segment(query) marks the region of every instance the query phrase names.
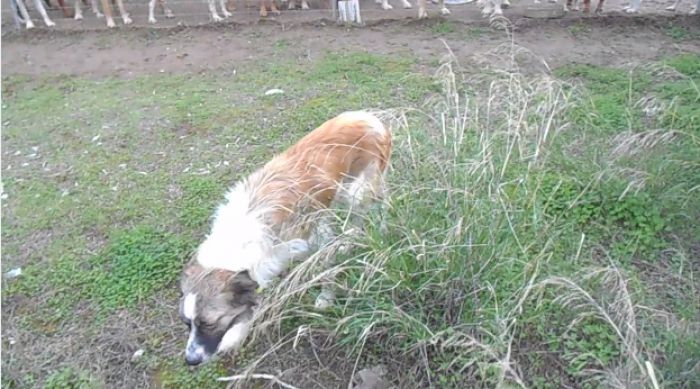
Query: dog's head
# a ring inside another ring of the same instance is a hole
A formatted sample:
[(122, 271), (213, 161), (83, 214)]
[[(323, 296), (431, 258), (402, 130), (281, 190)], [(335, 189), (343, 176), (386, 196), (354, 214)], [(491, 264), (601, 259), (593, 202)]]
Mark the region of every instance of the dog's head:
[(189, 328), (189, 336), (186, 348), (186, 362), (191, 365), (197, 365), (206, 361), (215, 354), (224, 352), (238, 346), (246, 337), (249, 323), (252, 317), (257, 298), (256, 291), (258, 284), (252, 279), (247, 271), (236, 272), (220, 269), (206, 269), (194, 261), (187, 265), (182, 275), (181, 286), (183, 296), (180, 302), (179, 314), (181, 319)]

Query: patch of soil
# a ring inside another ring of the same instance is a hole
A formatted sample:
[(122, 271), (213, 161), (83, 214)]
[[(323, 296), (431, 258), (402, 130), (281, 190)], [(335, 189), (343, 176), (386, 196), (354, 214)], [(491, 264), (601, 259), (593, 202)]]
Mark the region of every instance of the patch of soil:
[[(448, 33), (438, 33), (440, 20), (412, 21), (393, 20), (376, 22), (368, 28), (355, 28), (302, 24), (291, 27), (279, 24), (233, 25), (162, 29), (133, 28), (115, 31), (42, 31), (4, 36), (2, 44), (2, 66), (4, 75), (52, 76), (77, 75), (98, 78), (109, 76), (129, 79), (143, 74), (215, 72), (228, 75), (233, 69), (242, 68), (267, 60), (290, 60), (302, 63), (322, 56), (329, 51), (365, 51), (377, 54), (400, 54), (416, 56), (422, 64), (431, 64), (448, 53), (447, 45), (460, 61), (510, 41), (507, 33), (479, 24), (452, 23)], [(520, 18), (513, 21), (515, 43), (531, 51), (553, 67), (566, 63), (579, 62), (601, 65), (615, 65), (651, 60), (681, 52), (700, 53), (700, 42), (691, 38), (700, 36), (698, 17), (630, 17), (612, 16), (597, 18), (546, 20)], [(684, 31), (685, 40), (674, 40), (669, 32), (670, 27)]]

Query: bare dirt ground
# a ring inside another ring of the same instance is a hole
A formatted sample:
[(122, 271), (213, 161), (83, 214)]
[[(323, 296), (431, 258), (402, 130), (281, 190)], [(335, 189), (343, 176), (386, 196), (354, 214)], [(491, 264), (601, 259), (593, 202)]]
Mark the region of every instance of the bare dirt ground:
[[(3, 12), (2, 74), (22, 74), (34, 76), (77, 75), (92, 77), (114, 76), (124, 78), (157, 73), (205, 72), (271, 58), (296, 58), (302, 61), (312, 59), (329, 51), (358, 50), (382, 54), (410, 53), (424, 62), (434, 60), (446, 52), (442, 39), (460, 59), (485, 51), (503, 41), (504, 33), (489, 27), (488, 21), (481, 18), (475, 4), (452, 6), (452, 14), (445, 19), (415, 20), (415, 9), (383, 11), (371, 2), (362, 5), (367, 28), (347, 28), (333, 25), (328, 10), (288, 11), (275, 18), (259, 19), (255, 10), (242, 6), (231, 20), (218, 24), (207, 23), (204, 3), (174, 2), (175, 19), (161, 19), (154, 29), (145, 22), (146, 4), (127, 4), (135, 21), (133, 26), (110, 31), (86, 9), (86, 20), (81, 22), (62, 18), (59, 11), (50, 11), (58, 26), (54, 29), (40, 28), (36, 31), (15, 32), (6, 8)], [(581, 17), (581, 13), (569, 13), (565, 18), (545, 20), (523, 18), (522, 13), (529, 3), (518, 3), (506, 11), (516, 43), (532, 51), (553, 66), (571, 62), (582, 62), (601, 65), (615, 65), (652, 59), (679, 52), (695, 53), (699, 51), (697, 28), (700, 24), (700, 17), (686, 15), (690, 4), (681, 4), (678, 15), (663, 10), (667, 4), (659, 1), (645, 2), (641, 16), (630, 16), (622, 13), (623, 3), (617, 0), (606, 3), (606, 17)], [(450, 21), (450, 28), (442, 28), (440, 20)], [(437, 13), (436, 6), (431, 5), (432, 15)], [(688, 37), (684, 28), (692, 29)]]

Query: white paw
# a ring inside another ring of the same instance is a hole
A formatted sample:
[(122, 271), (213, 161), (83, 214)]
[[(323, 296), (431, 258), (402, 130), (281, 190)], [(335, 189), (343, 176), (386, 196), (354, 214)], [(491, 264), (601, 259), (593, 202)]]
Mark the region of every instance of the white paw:
[(108, 18), (106, 23), (108, 27), (109, 28), (113, 28), (117, 26), (112, 18)]
[(125, 15), (121, 18), (123, 18), (123, 22), (126, 26), (127, 25), (132, 23), (132, 19), (128, 16), (130, 15)]
[(423, 18), (427, 18), (428, 16), (428, 14), (426, 10), (424, 9), (419, 9), (418, 17), (419, 19)]
[(173, 12), (169, 9), (168, 8), (165, 12), (165, 17), (168, 18), (174, 18), (174, 16)]
[(377, 4), (381, 4), (382, 2), (382, 0), (375, 0), (376, 5)]
[[(96, 18), (103, 18), (104, 16), (104, 14), (103, 14), (98, 11), (96, 12), (95, 13)], [(82, 20), (82, 15), (81, 18)]]
[(389, 10), (393, 9), (393, 5), (392, 7), (391, 5), (387, 3), (383, 3), (381, 7), (381, 8), (385, 10)]
[(668, 11), (670, 11), (675, 12), (676, 8), (676, 6), (675, 5), (671, 5), (671, 6), (664, 8)]
[(35, 27), (34, 23), (30, 20), (26, 22), (26, 29), (31, 29)]
[(45, 22), (46, 26), (50, 27), (54, 27), (56, 25), (55, 22), (54, 22), (50, 20), (46, 20)]
[(231, 13), (224, 9), (222, 12), (222, 13), (224, 17), (224, 18), (228, 18), (232, 16), (232, 13)]
[(212, 19), (214, 22), (218, 22), (223, 20), (224, 19), (217, 14), (212, 14)]
[(292, 10), (295, 9), (296, 6), (294, 2), (289, 2), (287, 8), (288, 10)]
[(539, 4), (542, 2), (539, 0), (534, 0), (534, 4)]
[(286, 247), (291, 255), (295, 257), (300, 255), (304, 255), (310, 251), (310, 245), (306, 240), (302, 239), (293, 239), (285, 243)]
[(302, 2), (301, 9), (304, 10), (309, 10), (310, 7), (309, 6), (307, 2)]
[(442, 8), (441, 11), (440, 11), (443, 16), (447, 15), (451, 14), (450, 13), (449, 9), (445, 8)]
[(316, 299), (314, 305), (316, 309), (321, 310), (326, 310), (334, 304), (335, 296), (333, 292), (324, 288), (321, 293)]
[(629, 14), (637, 13), (638, 11), (637, 9), (631, 8), (627, 8), (626, 7), (625, 12)]
[(403, 1), (403, 7), (406, 9), (411, 9), (412, 7), (412, 5), (407, 1)]
[(74, 17), (74, 20), (83, 20), (83, 16), (82, 14), (78, 14), (76, 13)]
[(155, 17), (151, 17), (153, 16), (149, 17), (148, 22), (152, 24), (153, 24), (157, 23), (157, 19), (156, 21)]
[(691, 15), (696, 15), (698, 12), (697, 8), (693, 8), (689, 13)]
[(500, 9), (496, 9), (493, 13), (493, 16), (502, 16), (503, 14), (503, 13), (502, 9), (498, 8)]

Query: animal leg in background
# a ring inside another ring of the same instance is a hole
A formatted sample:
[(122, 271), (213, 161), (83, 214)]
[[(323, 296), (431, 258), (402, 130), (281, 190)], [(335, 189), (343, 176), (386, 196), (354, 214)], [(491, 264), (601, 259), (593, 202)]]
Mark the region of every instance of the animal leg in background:
[(42, 2), (42, 0), (34, 0), (35, 5), (37, 9), (42, 17), (45, 23), (48, 27), (52, 27), (56, 24), (50, 19)]
[[(148, 19), (149, 23), (155, 23), (158, 21), (155, 19), (154, 12), (155, 8), (156, 0), (150, 0), (149, 3), (149, 15)], [(173, 13), (172, 12), (167, 6), (165, 3), (165, 0), (158, 0), (160, 7), (164, 14), (166, 18), (170, 18), (174, 17)]]
[[(418, 17), (420, 18), (424, 18), (428, 17), (427, 8), (426, 10), (427, 4), (427, 0), (418, 0), (418, 4), (419, 8)], [(439, 3), (440, 11), (442, 15), (446, 15), (450, 14), (449, 8), (448, 10), (444, 4), (444, 0), (440, 0)]]

